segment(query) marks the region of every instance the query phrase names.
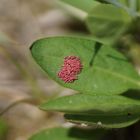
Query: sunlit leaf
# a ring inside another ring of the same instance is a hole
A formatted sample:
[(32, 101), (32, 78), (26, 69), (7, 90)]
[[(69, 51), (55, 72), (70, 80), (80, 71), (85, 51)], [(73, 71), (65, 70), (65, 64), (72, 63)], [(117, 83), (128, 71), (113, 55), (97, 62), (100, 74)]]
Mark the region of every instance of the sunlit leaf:
[(140, 102), (137, 100), (132, 99), (127, 97), (115, 95), (111, 96), (105, 96), (103, 95), (99, 96), (95, 96), (86, 94), (78, 94), (76, 95), (75, 95), (63, 97), (49, 101), (48, 102), (41, 105), (40, 108), (44, 110), (51, 111), (56, 111), (68, 113), (68, 114), (64, 116), (70, 121), (78, 123), (85, 123), (88, 125), (94, 125), (102, 127), (113, 128), (119, 128), (128, 126), (136, 122), (140, 119)]
[[(120, 94), (125, 91), (132, 88), (133, 89), (140, 89), (140, 78), (139, 76), (132, 66), (125, 57), (114, 49), (109, 46), (105, 46), (88, 39), (72, 37), (53, 37), (51, 38), (41, 39), (33, 43), (31, 50), (32, 55), (38, 64), (47, 72), (50, 77), (63, 86), (66, 87), (79, 91), (83, 93), (106, 94)], [(78, 74), (78, 79), (76, 80), (72, 83), (66, 83), (58, 77), (58, 73), (63, 65), (64, 59), (67, 56), (74, 56), (79, 57), (83, 66), (83, 68), (80, 74)]]
[(128, 97), (121, 96), (115, 95), (110, 96), (102, 95), (93, 95), (95, 96), (88, 94), (75, 94), (77, 95), (66, 96), (56, 99), (48, 101), (49, 102), (44, 103), (41, 105), (40, 106), (41, 109), (49, 111), (58, 111), (67, 113), (78, 114), (83, 114), (96, 115), (100, 115), (104, 116), (109, 115), (121, 115), (127, 116), (129, 114), (140, 114), (140, 102), (136, 100), (128, 98)]

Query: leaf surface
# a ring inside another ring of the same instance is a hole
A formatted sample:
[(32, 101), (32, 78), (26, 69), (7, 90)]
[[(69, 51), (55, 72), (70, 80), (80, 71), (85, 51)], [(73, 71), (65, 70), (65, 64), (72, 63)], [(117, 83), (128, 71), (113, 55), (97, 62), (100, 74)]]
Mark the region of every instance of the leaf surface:
[(115, 95), (109, 96), (102, 95), (76, 94), (77, 95), (66, 96), (62, 97), (52, 100), (49, 101), (40, 105), (40, 108), (44, 110), (51, 111), (58, 111), (73, 114), (86, 114), (96, 116), (96, 115), (107, 116), (119, 116), (123, 115), (125, 116), (129, 116), (129, 114), (135, 114), (139, 115), (140, 113), (140, 104), (139, 100), (135, 100), (127, 97)]
[[(129, 89), (140, 89), (140, 78), (138, 74), (134, 69), (132, 66), (125, 57), (114, 49), (109, 46), (100, 45), (99, 43), (95, 43), (95, 42), (96, 41), (87, 39), (74, 37), (53, 37), (49, 38), (41, 39), (33, 43), (31, 47), (31, 51), (32, 55), (38, 64), (47, 72), (50, 77), (63, 86), (69, 88), (79, 91), (83, 93), (106, 94), (120, 94), (125, 91)], [(67, 56), (74, 56), (79, 57), (83, 66), (83, 68), (80, 74), (78, 74), (78, 79), (76, 80), (72, 83), (66, 83), (63, 81), (58, 77), (58, 73), (60, 70), (64, 62), (64, 58)]]

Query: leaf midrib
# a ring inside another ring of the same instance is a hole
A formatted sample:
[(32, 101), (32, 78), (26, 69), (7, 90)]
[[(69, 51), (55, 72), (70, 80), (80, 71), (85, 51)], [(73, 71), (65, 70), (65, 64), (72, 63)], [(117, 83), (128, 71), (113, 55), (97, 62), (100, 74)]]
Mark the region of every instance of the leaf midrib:
[(103, 68), (101, 68), (97, 66), (94, 67), (94, 68), (105, 73), (106, 73), (116, 76), (114, 77), (118, 77), (125, 80), (125, 81), (129, 81), (139, 86), (140, 88), (140, 81), (137, 81), (127, 77), (121, 74), (114, 72), (113, 72), (109, 70), (107, 70)]

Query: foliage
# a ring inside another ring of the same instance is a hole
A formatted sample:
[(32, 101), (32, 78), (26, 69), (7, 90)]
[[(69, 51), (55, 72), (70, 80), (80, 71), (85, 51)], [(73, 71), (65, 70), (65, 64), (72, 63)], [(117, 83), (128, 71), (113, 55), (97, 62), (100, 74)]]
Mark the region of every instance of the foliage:
[[(75, 7), (87, 13), (87, 17), (85, 18), (86, 24), (92, 36), (90, 39), (88, 37), (84, 38), (79, 36), (77, 37), (53, 37), (41, 39), (34, 42), (31, 47), (31, 52), (34, 59), (44, 70), (50, 77), (62, 86), (76, 90), (79, 94), (54, 99), (40, 105), (41, 110), (65, 112), (65, 118), (69, 121), (80, 124), (83, 123), (90, 126), (98, 126), (104, 128), (119, 128), (126, 127), (135, 123), (140, 119), (140, 102), (133, 93), (140, 95), (140, 77), (133, 66), (130, 64), (129, 60), (114, 47), (122, 38), (129, 35), (133, 36), (133, 25), (134, 21), (139, 21), (139, 8), (136, 0), (127, 2), (123, 0), (97, 0), (99, 1), (89, 0), (86, 1), (82, 0), (62, 0), (62, 1)], [(66, 56), (75, 56), (81, 59), (83, 67), (82, 71), (76, 78), (78, 79), (71, 83), (62, 81), (57, 75), (64, 61)], [(72, 139), (66, 134), (70, 130), (62, 128), (56, 128), (46, 131), (46, 130), (30, 138), (33, 140), (38, 140), (39, 138), (42, 140), (51, 139), (56, 140), (59, 130), (61, 134), (58, 139)], [(84, 139), (83, 135), (80, 139)]]

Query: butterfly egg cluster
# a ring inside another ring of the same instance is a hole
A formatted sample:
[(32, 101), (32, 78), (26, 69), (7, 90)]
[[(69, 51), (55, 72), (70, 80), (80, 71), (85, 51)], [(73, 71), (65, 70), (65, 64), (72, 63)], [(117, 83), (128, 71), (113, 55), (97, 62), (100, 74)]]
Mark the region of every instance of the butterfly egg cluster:
[(78, 79), (78, 76), (77, 76), (81, 71), (83, 67), (81, 63), (81, 61), (79, 57), (73, 56), (68, 56), (64, 58), (64, 64), (63, 64), (61, 69), (58, 73), (58, 77), (66, 83), (71, 83)]

